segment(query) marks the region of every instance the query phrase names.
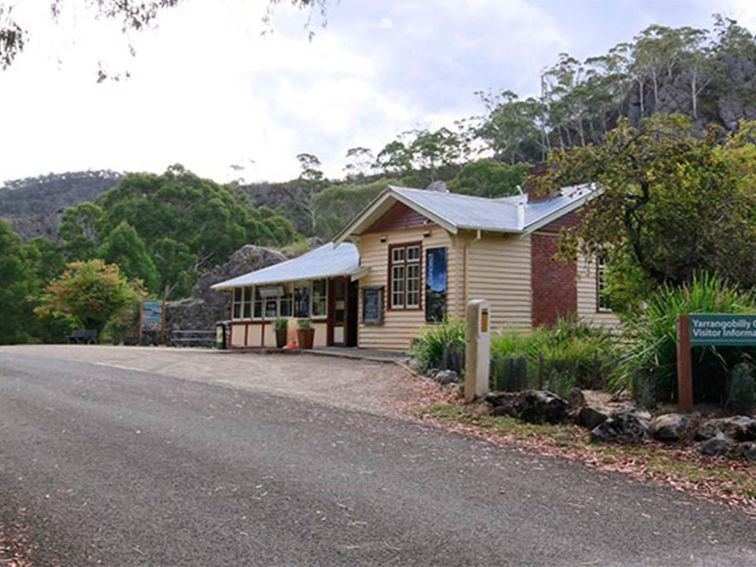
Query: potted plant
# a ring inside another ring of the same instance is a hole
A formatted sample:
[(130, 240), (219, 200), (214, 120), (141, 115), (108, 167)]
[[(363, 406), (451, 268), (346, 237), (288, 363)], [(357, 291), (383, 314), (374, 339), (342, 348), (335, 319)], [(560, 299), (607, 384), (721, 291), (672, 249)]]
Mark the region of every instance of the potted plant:
[(301, 349), (313, 349), (314, 337), (315, 330), (312, 326), (312, 323), (310, 319), (299, 319), (297, 325), (297, 340), (298, 344)]
[(287, 343), (288, 327), (288, 318), (279, 317), (274, 320), (274, 326), (276, 341), (276, 347), (280, 349), (284, 347)]

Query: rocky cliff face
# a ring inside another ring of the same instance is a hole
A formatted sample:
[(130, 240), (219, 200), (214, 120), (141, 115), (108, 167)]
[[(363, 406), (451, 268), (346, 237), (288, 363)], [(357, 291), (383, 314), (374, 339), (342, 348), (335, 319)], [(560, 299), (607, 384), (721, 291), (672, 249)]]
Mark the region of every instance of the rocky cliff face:
[(230, 293), (211, 290), (211, 286), (222, 281), (276, 264), (287, 259), (281, 252), (254, 245), (245, 245), (234, 253), (226, 264), (217, 266), (200, 278), (193, 288), (192, 297), (187, 299), (168, 303), (166, 313), (166, 329), (168, 334), (173, 330), (214, 330), (216, 321), (227, 320), (230, 316)]
[(93, 201), (101, 194), (117, 186), (121, 178), (121, 174), (111, 171), (97, 171), (71, 172), (8, 181), (0, 184), (0, 217), (9, 220), (14, 229), (25, 241), (38, 236), (45, 236), (53, 240), (57, 240), (57, 232), (63, 210), (86, 201)]
[[(717, 62), (717, 75), (703, 75), (699, 80), (698, 87), (700, 91), (696, 97), (696, 109), (694, 123), (698, 130), (703, 131), (708, 124), (720, 124), (729, 130), (735, 130), (742, 119), (756, 119), (756, 60), (738, 56), (723, 55)], [(690, 72), (674, 74), (671, 78), (664, 75), (660, 75), (658, 89), (658, 100), (655, 99), (653, 87), (648, 81), (643, 90), (643, 105), (641, 105), (640, 92), (636, 84), (626, 96), (623, 112), (633, 124), (637, 124), (642, 117), (660, 113), (673, 113), (694, 116), (693, 97)]]

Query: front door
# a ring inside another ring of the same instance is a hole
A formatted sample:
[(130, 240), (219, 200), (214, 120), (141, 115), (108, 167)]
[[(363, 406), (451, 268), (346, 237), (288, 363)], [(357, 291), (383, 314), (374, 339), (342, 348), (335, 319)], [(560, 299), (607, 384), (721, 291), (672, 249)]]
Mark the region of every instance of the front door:
[(333, 278), (331, 282), (329, 325), (330, 344), (337, 346), (347, 346), (348, 340), (347, 317), (349, 296), (348, 298), (349, 278)]

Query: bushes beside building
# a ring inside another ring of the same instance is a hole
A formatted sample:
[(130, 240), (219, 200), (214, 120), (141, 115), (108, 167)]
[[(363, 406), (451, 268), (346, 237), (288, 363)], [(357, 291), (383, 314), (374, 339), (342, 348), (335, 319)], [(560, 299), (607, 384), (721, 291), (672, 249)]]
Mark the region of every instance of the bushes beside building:
[[(514, 331), (502, 331), (493, 335), (491, 339), (491, 380), (493, 389), (518, 390), (537, 387), (547, 387), (560, 393), (566, 393), (574, 387), (591, 388), (603, 386), (618, 356), (615, 340), (602, 329), (594, 328), (573, 318), (560, 319), (553, 327), (542, 326), (526, 333)], [(458, 371), (459, 361), (465, 349), (466, 331), (464, 321), (450, 319), (427, 330), (417, 339), (412, 351), (420, 370), (447, 369)]]

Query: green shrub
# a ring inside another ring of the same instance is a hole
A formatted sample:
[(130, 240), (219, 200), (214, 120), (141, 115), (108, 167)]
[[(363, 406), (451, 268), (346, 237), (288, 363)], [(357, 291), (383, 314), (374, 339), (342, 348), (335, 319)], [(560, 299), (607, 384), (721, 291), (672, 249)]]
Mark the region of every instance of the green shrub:
[(279, 317), (274, 320), (274, 329), (277, 331), (282, 330), (286, 330), (288, 327), (288, 319), (284, 317)]
[(753, 412), (754, 404), (754, 396), (756, 388), (754, 381), (752, 366), (746, 363), (742, 363), (735, 366), (731, 374), (730, 384), (727, 403), (727, 408), (736, 414), (749, 415)]
[[(425, 330), (415, 341), (411, 349), (412, 354), (421, 370), (425, 371), (432, 368), (441, 369), (451, 369), (460, 372), (462, 364), (450, 364), (450, 352), (455, 353), (464, 352), (466, 340), (466, 329), (464, 321), (454, 318), (450, 318)], [(454, 365), (457, 368), (449, 368)]]
[[(753, 291), (741, 291), (718, 278), (707, 274), (696, 274), (690, 284), (680, 287), (664, 285), (648, 298), (645, 307), (627, 321), (626, 328), (629, 347), (620, 359), (615, 371), (609, 376), (609, 385), (613, 391), (653, 391), (657, 401), (673, 401), (676, 397), (676, 318), (678, 314), (701, 313), (756, 313), (756, 296)], [(697, 398), (713, 400), (722, 395), (727, 369), (742, 358), (745, 349), (707, 347), (693, 349), (694, 393)], [(653, 383), (644, 385), (644, 381)]]
[(307, 330), (312, 328), (312, 322), (311, 320), (307, 318), (302, 318), (304, 319), (298, 319), (297, 322), (297, 328), (301, 330)]
[[(491, 355), (493, 362), (493, 380), (498, 389), (501, 383), (506, 390), (510, 377), (501, 375), (502, 370), (508, 374), (510, 366), (506, 361), (523, 357), (527, 360), (528, 385), (551, 388), (561, 394), (566, 393), (574, 387), (589, 388), (601, 386), (617, 358), (613, 338), (603, 330), (578, 321), (575, 317), (568, 317), (557, 321), (552, 327), (538, 327), (529, 332), (501, 331), (492, 337)], [(515, 377), (519, 385), (522, 381), (519, 377)]]

